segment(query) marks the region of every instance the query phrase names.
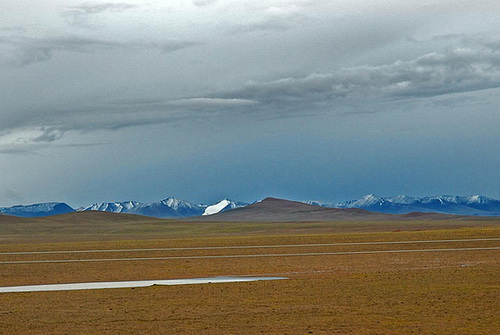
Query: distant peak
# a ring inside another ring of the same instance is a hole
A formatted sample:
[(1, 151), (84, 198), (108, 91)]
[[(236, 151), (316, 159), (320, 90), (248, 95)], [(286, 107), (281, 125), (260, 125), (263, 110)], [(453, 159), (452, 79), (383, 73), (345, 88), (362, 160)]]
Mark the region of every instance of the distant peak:
[(469, 204), (477, 203), (478, 204), (484, 203), (488, 201), (493, 200), (489, 198), (481, 195), (474, 195), (467, 198)]
[(179, 202), (183, 200), (173, 197), (168, 197), (164, 199), (163, 198), (162, 202), (169, 203)]
[(368, 194), (364, 196), (363, 195), (362, 199), (382, 199), (381, 197), (374, 194)]
[(382, 204), (387, 202), (384, 198), (377, 196), (373, 194), (370, 194), (366, 195), (357, 201), (356, 202), (356, 206), (360, 206), (358, 207), (365, 206), (378, 204)]
[(288, 200), (272, 197), (268, 197), (264, 198), (261, 202), (265, 202), (278, 201), (290, 201), (292, 200)]

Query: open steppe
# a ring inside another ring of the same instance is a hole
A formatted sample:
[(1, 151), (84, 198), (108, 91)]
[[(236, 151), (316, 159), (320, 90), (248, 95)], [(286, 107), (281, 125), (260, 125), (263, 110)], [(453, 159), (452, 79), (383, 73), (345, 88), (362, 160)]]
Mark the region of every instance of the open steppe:
[(366, 222), (208, 223), (168, 221), (129, 216), (107, 215), (105, 219), (96, 212), (83, 215), (17, 221), (0, 223), (0, 286), (108, 281), (190, 278), (235, 275), (268, 276), (285, 276), (287, 280), (255, 282), (51, 292), (0, 293), (0, 334), (313, 334), (500, 334), (500, 220), (450, 221)]

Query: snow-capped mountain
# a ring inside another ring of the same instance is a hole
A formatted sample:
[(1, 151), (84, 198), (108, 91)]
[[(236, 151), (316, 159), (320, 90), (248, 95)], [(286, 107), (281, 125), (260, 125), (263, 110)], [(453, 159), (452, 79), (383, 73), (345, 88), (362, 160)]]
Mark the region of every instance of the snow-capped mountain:
[(403, 214), (413, 212), (431, 212), (466, 215), (474, 215), (495, 216), (500, 215), (500, 201), (479, 195), (467, 196), (453, 196), (447, 195), (427, 197), (420, 198), (401, 195), (390, 197), (381, 197), (371, 194), (358, 199), (336, 204), (323, 204), (324, 207), (345, 208), (359, 208), (371, 211), (395, 214)]
[(79, 208), (78, 211), (89, 211), (87, 210), (103, 211), (119, 213), (125, 213), (141, 215), (164, 218), (172, 218), (194, 216), (202, 215), (204, 213), (206, 206), (202, 205), (196, 205), (180, 199), (170, 197), (168, 198), (157, 202), (149, 203), (143, 203), (132, 201), (109, 203), (97, 203), (87, 207)]
[(90, 211), (88, 210), (115, 212), (116, 213), (125, 213), (149, 216), (163, 218), (176, 218), (215, 214), (219, 212), (249, 205), (245, 203), (226, 199), (210, 205), (194, 204), (188, 202), (180, 199), (170, 197), (160, 201), (151, 203), (143, 203), (132, 201), (109, 203), (97, 203), (87, 207), (79, 208), (78, 211)]
[(69, 213), (70, 212), (74, 212), (75, 210), (65, 203), (52, 202), (50, 203), (44, 203), (28, 205), (18, 205), (10, 207), (4, 207), (0, 208), (0, 213), (16, 216), (25, 217), (37, 217), (53, 215)]
[(141, 203), (133, 201), (126, 201), (126, 202), (104, 203), (96, 203), (92, 205), (88, 206), (84, 208), (79, 208), (78, 211), (84, 211), (88, 210), (101, 211), (113, 212), (117, 213), (126, 212), (140, 205), (141, 205)]
[(248, 203), (241, 202), (228, 200), (229, 199), (225, 199), (217, 203), (206, 207), (204, 213), (201, 215), (212, 215), (217, 213), (226, 211), (232, 209), (248, 206)]
[[(117, 213), (124, 213), (163, 218), (176, 218), (209, 215), (248, 205), (247, 203), (225, 199), (213, 204), (208, 205), (198, 204), (193, 204), (177, 198), (170, 197), (160, 201), (149, 203), (144, 203), (133, 201), (102, 203), (95, 203), (89, 206), (79, 208), (75, 211), (103, 211)], [(5, 214), (24, 217), (39, 217), (74, 212), (74, 209), (64, 203), (41, 203), (43, 204), (25, 205), (27, 206), (19, 205), (11, 207), (0, 207), (0, 214)]]

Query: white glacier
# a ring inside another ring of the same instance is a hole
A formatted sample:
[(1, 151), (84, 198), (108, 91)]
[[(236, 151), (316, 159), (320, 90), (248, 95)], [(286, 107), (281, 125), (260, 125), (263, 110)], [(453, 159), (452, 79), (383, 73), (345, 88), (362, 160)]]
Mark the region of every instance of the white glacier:
[(225, 208), (231, 204), (229, 200), (225, 199), (215, 204), (207, 207), (202, 215), (212, 215), (220, 212)]

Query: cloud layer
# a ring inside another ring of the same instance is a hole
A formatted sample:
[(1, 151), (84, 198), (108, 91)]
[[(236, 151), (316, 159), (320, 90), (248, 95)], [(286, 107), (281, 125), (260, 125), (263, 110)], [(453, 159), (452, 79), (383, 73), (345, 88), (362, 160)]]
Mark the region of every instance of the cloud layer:
[(500, 119), (500, 29), (497, 0), (461, 1), (329, 0), (254, 0), (106, 1), (2, 0), (0, 26), (0, 163), (0, 203), (22, 198), (28, 202), (72, 199), (77, 202), (134, 199), (148, 201), (166, 196), (179, 196), (195, 202), (214, 201), (227, 196), (252, 202), (262, 194), (304, 199), (311, 198), (336, 202), (370, 193), (385, 195), (400, 193), (419, 195), (465, 192), (500, 197), (497, 165)]
[(391, 64), (376, 66), (363, 66), (348, 68), (343, 68), (331, 73), (317, 73), (298, 78), (289, 77), (267, 82), (248, 82), (242, 90), (234, 92), (234, 96), (255, 99), (261, 102), (267, 102), (290, 100), (325, 100), (337, 98), (368, 96), (411, 97), (426, 97), (452, 93), (467, 92), (491, 88), (500, 87), (500, 50), (485, 47), (480, 49), (458, 48), (449, 51), (443, 54), (435, 53), (427, 54), (410, 61), (397, 61)]
[[(500, 87), (500, 48), (494, 39), (485, 39), (461, 36), (462, 46), (446, 50), (442, 53), (431, 53), (406, 61), (399, 60), (389, 64), (346, 67), (327, 73), (314, 73), (300, 77), (286, 77), (263, 82), (248, 81), (236, 89), (225, 92), (213, 92), (204, 97), (191, 96), (168, 100), (159, 99), (146, 101), (142, 99), (114, 100), (106, 99), (97, 103), (68, 106), (50, 111), (42, 110), (27, 117), (21, 115), (10, 125), (5, 123), (1, 130), (5, 134), (13, 130), (28, 129), (29, 136), (24, 136), (22, 142), (57, 142), (67, 131), (81, 131), (86, 132), (107, 129), (116, 129), (162, 123), (168, 123), (198, 118), (203, 113), (225, 110), (231, 113), (246, 114), (264, 110), (267, 118), (273, 118), (273, 113), (280, 117), (286, 117), (286, 110), (294, 114), (299, 107), (302, 115), (313, 112), (309, 107), (321, 104), (331, 104), (338, 106), (356, 99), (393, 99), (421, 98)], [(55, 52), (72, 52), (85, 53), (100, 49), (138, 49), (147, 47), (173, 50), (192, 46), (193, 42), (167, 44), (159, 46), (148, 43), (122, 43), (76, 38), (60, 38), (39, 40), (19, 39), (17, 46), (23, 64), (50, 59)], [(439, 40), (458, 37), (434, 37)], [(358, 113), (358, 109), (351, 112)]]

